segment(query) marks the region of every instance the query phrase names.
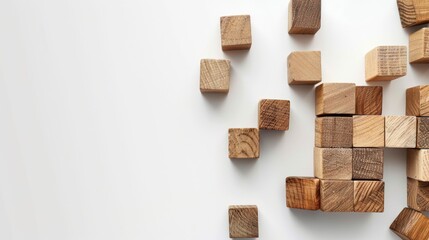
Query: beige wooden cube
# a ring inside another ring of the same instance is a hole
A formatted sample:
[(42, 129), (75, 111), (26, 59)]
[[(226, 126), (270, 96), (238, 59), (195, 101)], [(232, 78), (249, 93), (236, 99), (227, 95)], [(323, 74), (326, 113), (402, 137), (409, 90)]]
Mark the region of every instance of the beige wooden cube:
[(349, 114), (356, 114), (356, 85), (353, 83), (322, 83), (316, 87), (315, 93), (316, 109), (316, 116), (325, 115), (329, 115), (336, 114), (340, 115)]
[(247, 50), (251, 48), (252, 43), (251, 24), (250, 15), (238, 15), (236, 16), (227, 16), (221, 17), (220, 21), (221, 29), (221, 42), (223, 51), (238, 50)]
[(363, 115), (359, 116), (353, 116), (353, 147), (384, 147), (385, 135), (385, 121), (384, 116), (370, 115)]
[(429, 63), (429, 28), (424, 28), (410, 35), (409, 40), (409, 58), (410, 63)]
[(385, 116), (385, 148), (416, 148), (416, 117), (412, 116)]
[(321, 56), (321, 51), (299, 51), (290, 53), (287, 60), (288, 72), (288, 81), (290, 85), (313, 85), (318, 83), (322, 81)]
[(203, 93), (228, 93), (229, 89), (230, 79), (230, 60), (201, 59), (200, 64), (200, 91)]
[(406, 75), (407, 73), (407, 50), (406, 46), (379, 46), (367, 53), (365, 57), (365, 71), (366, 81), (388, 81), (393, 80)]

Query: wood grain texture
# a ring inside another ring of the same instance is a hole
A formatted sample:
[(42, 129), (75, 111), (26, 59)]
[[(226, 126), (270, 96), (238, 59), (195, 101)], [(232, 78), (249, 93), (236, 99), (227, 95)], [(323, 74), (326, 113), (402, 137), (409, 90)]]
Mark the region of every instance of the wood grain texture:
[(353, 147), (384, 147), (385, 129), (385, 124), (384, 116), (370, 115), (363, 115), (359, 116), (353, 116)]
[(255, 238), (259, 237), (258, 218), (258, 210), (257, 206), (253, 205), (233, 205), (229, 207), (229, 232), (230, 238)]
[(289, 5), (289, 13), (288, 24), (289, 34), (314, 34), (320, 29), (321, 25), (321, 0), (290, 0)]
[(416, 32), (411, 34), (409, 38), (409, 59), (410, 63), (429, 63), (429, 28), (423, 28)]
[(320, 183), (321, 210), (327, 212), (354, 212), (354, 185), (353, 181), (337, 180), (321, 180)]
[(416, 132), (417, 132), (416, 128), (417, 122), (416, 117), (412, 116), (385, 116), (385, 148), (416, 148)]
[(404, 28), (421, 24), (428, 23), (429, 21), (429, 1), (425, 0), (397, 0), (397, 3), (400, 17), (402, 26)]
[(229, 131), (229, 158), (258, 158), (259, 156), (259, 130), (256, 128), (230, 128)]
[(429, 148), (429, 117), (417, 117), (417, 133), (416, 148)]
[(292, 208), (310, 210), (320, 210), (320, 183), (319, 179), (310, 177), (286, 177), (286, 204), (288, 208)]
[(408, 207), (412, 208), (419, 211), (429, 211), (429, 182), (424, 182), (416, 180), (411, 178), (407, 178), (407, 201)]
[(290, 107), (290, 102), (291, 101), (287, 100), (265, 99), (261, 99), (259, 103), (259, 112), (258, 117), (259, 129), (285, 131), (289, 129)]
[(406, 91), (406, 115), (413, 116), (429, 116), (429, 85), (419, 85), (421, 86), (417, 86), (410, 88), (409, 87)]
[(315, 136), (315, 146), (325, 148), (351, 148), (353, 144), (353, 119), (350, 117), (317, 117), (315, 125), (316, 125)]
[(288, 72), (288, 83), (291, 85), (313, 85), (318, 83), (322, 81), (321, 55), (321, 51), (299, 51), (290, 53), (287, 60)]
[(230, 60), (201, 59), (200, 64), (200, 91), (203, 93), (228, 93), (229, 89), (230, 75)]
[(390, 229), (398, 235), (401, 239), (408, 240), (425, 240), (429, 239), (429, 219), (421, 213), (415, 210), (408, 208), (404, 208), (391, 225)]
[(407, 152), (407, 177), (415, 179), (421, 181), (429, 181), (429, 149), (408, 149)]
[(384, 154), (384, 148), (353, 148), (352, 178), (357, 180), (360, 179), (374, 180), (378, 180), (383, 178)]
[(356, 86), (356, 114), (359, 115), (381, 115), (382, 113), (383, 90), (383, 86)]
[(365, 71), (366, 81), (388, 81), (393, 80), (406, 75), (407, 73), (407, 46), (379, 46), (367, 53), (365, 57)]
[(356, 97), (355, 92), (356, 85), (353, 83), (324, 83), (317, 86), (315, 92), (316, 116), (331, 114), (344, 114), (342, 115), (351, 114), (355, 114), (356, 110)]
[(316, 147), (314, 150), (314, 174), (316, 178), (323, 179), (352, 180), (352, 148), (320, 148)]
[(384, 189), (385, 185), (383, 181), (354, 181), (354, 212), (384, 212)]
[(250, 15), (238, 15), (236, 16), (227, 16), (221, 17), (220, 21), (221, 29), (221, 42), (223, 51), (238, 50), (246, 50), (250, 49), (252, 44), (251, 24)]

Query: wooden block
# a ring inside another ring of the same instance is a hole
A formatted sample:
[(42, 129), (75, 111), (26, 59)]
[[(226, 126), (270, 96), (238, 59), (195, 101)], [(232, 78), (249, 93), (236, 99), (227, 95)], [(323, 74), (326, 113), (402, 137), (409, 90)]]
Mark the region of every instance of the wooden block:
[(351, 148), (353, 143), (353, 119), (350, 117), (317, 117), (315, 125), (316, 125), (315, 138), (315, 146), (325, 148)]
[(419, 211), (429, 211), (429, 182), (424, 182), (416, 180), (411, 178), (407, 178), (407, 201), (408, 207), (412, 208)]
[(429, 149), (408, 149), (407, 152), (407, 177), (415, 179), (421, 181), (429, 181)]
[(407, 71), (407, 50), (406, 46), (379, 46), (367, 53), (365, 57), (365, 71), (366, 81), (388, 81), (393, 80), (406, 75)]
[(315, 147), (314, 150), (314, 174), (316, 178), (323, 179), (350, 180), (352, 179), (352, 148), (319, 148)]
[(228, 93), (229, 89), (230, 75), (230, 60), (223, 60), (205, 59), (200, 60), (200, 91), (203, 93)]
[(258, 210), (257, 206), (253, 205), (233, 205), (229, 207), (229, 232), (230, 238), (256, 238), (259, 236), (258, 223)]
[(320, 198), (321, 204), (320, 206), (322, 211), (329, 212), (353, 212), (354, 208), (354, 185), (353, 181), (341, 180), (320, 180)]
[(288, 81), (290, 85), (313, 85), (318, 83), (322, 81), (321, 58), (321, 51), (300, 51), (298, 52), (293, 52), (289, 55), (287, 60), (288, 64)]
[(417, 133), (416, 148), (429, 148), (429, 117), (417, 117)]
[(377, 180), (383, 178), (384, 154), (384, 148), (353, 148), (353, 164), (352, 179), (360, 179)]
[(421, 85), (416, 87), (408, 88), (406, 91), (406, 115), (413, 116), (429, 116), (429, 85)]
[(384, 185), (385, 185), (383, 181), (354, 181), (354, 212), (384, 212)]
[(356, 86), (356, 114), (359, 115), (381, 115), (382, 113), (383, 90), (383, 86)]
[(409, 58), (410, 63), (429, 63), (429, 28), (424, 28), (410, 35), (409, 40)]
[(236, 16), (227, 16), (221, 17), (220, 21), (221, 29), (221, 42), (223, 51), (238, 50), (246, 50), (250, 49), (252, 44), (251, 25), (250, 15), (238, 15)]
[(385, 127), (384, 122), (385, 124), (384, 116), (370, 115), (363, 115), (359, 116), (353, 116), (353, 147), (384, 147), (384, 137), (385, 139), (384, 133)]
[(240, 158), (238, 159), (245, 158), (243, 159), (250, 158), (259, 158), (259, 130), (256, 128), (229, 128), (229, 158)]
[(290, 0), (289, 4), (288, 23), (289, 34), (314, 34), (320, 29), (321, 23), (321, 0)]
[(289, 129), (290, 107), (290, 102), (291, 101), (287, 100), (262, 99), (259, 103), (259, 113), (258, 115), (259, 129), (285, 131)]
[(286, 177), (286, 204), (288, 208), (293, 208), (309, 210), (320, 210), (320, 183), (319, 179), (310, 177)]
[(324, 83), (317, 86), (315, 91), (316, 95), (315, 97), (316, 105), (316, 115), (337, 114), (355, 114), (356, 101), (355, 92), (355, 87), (356, 87), (354, 83)]
[(416, 148), (416, 117), (412, 116), (385, 116), (385, 148)]
[(408, 208), (404, 208), (398, 216), (391, 225), (390, 229), (398, 235), (401, 239), (408, 240), (425, 240), (429, 239), (429, 219), (421, 213), (412, 209)]
[(427, 23), (429, 22), (429, 1), (425, 0), (397, 0), (397, 3), (400, 17), (402, 26), (404, 28), (416, 25)]

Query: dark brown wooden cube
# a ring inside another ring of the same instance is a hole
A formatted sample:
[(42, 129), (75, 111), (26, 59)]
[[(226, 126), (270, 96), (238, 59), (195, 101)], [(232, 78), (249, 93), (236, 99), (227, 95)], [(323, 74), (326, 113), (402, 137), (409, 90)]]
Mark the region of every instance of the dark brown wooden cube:
[(429, 182), (425, 182), (419, 181), (408, 177), (407, 182), (407, 201), (408, 207), (412, 208), (418, 211), (429, 211)]
[(321, 180), (320, 187), (321, 206), (321, 210), (327, 212), (353, 212), (354, 208), (354, 185), (353, 181), (345, 180)]
[(360, 179), (374, 180), (378, 180), (383, 178), (384, 154), (384, 148), (353, 148), (353, 169), (352, 178), (357, 180)]
[(384, 212), (384, 181), (354, 181), (354, 212)]
[(356, 114), (359, 115), (381, 115), (382, 113), (383, 88), (384, 87), (378, 86), (356, 86)]
[(320, 207), (320, 183), (319, 179), (311, 177), (286, 177), (286, 202), (288, 208), (293, 208), (309, 210), (318, 210)]
[(233, 205), (229, 207), (229, 232), (230, 238), (256, 238), (259, 236), (258, 223), (258, 210), (257, 206), (253, 205)]
[(317, 117), (316, 120), (315, 143), (315, 147), (330, 148), (334, 148), (338, 147), (345, 148), (351, 148), (353, 144), (353, 117)]
[(289, 129), (290, 107), (290, 102), (291, 101), (287, 100), (262, 99), (259, 103), (259, 115), (258, 119), (259, 125), (259, 129), (270, 130), (274, 130), (285, 131)]

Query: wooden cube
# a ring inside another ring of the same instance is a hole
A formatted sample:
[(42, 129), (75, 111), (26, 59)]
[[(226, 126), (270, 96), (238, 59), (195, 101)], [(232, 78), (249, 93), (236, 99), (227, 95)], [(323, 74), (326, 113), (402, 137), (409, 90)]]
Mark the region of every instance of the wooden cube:
[(429, 211), (429, 182), (425, 182), (419, 181), (408, 177), (407, 182), (407, 201), (408, 207), (412, 208), (419, 211)]
[(354, 185), (353, 181), (341, 180), (320, 180), (320, 198), (321, 204), (320, 206), (322, 211), (329, 212), (354, 212)]
[(382, 113), (383, 90), (383, 86), (356, 86), (356, 114), (359, 115), (381, 115)]
[(320, 29), (321, 23), (321, 0), (290, 0), (289, 5), (289, 11), (288, 16), (289, 14), (288, 22), (289, 34), (314, 34)]
[(385, 185), (383, 181), (354, 181), (354, 212), (384, 212), (384, 185)]
[(229, 158), (237, 158), (241, 159), (252, 158), (259, 158), (259, 130), (256, 128), (229, 128)]
[(290, 85), (313, 85), (318, 83), (322, 81), (321, 56), (321, 51), (300, 51), (298, 52), (294, 52), (290, 53), (287, 60), (288, 64), (288, 81)]
[(429, 116), (429, 85), (421, 85), (416, 87), (408, 88), (406, 91), (406, 115), (413, 116)]
[(221, 42), (223, 51), (238, 50), (246, 50), (250, 49), (252, 44), (251, 25), (250, 15), (238, 15), (236, 16), (227, 16), (221, 17), (220, 21), (221, 29)]
[(289, 129), (290, 107), (290, 102), (291, 101), (287, 100), (262, 99), (259, 103), (259, 113), (258, 115), (259, 129), (285, 131)]
[(416, 117), (412, 116), (385, 116), (385, 148), (416, 148)]
[(353, 116), (353, 147), (384, 147), (385, 134), (384, 133), (385, 127), (385, 123), (384, 116), (370, 115), (363, 115), (359, 116)]
[(429, 181), (429, 149), (408, 149), (407, 152), (407, 177), (415, 179), (421, 181)]
[(383, 178), (384, 154), (384, 148), (353, 148), (353, 162), (352, 167), (353, 165), (352, 178), (355, 179), (359, 179), (378, 180)]
[(400, 17), (402, 26), (404, 28), (416, 25), (427, 23), (429, 22), (429, 2), (426, 0), (397, 0), (397, 3)]
[(420, 212), (409, 208), (404, 208), (398, 216), (391, 225), (390, 229), (397, 234), (400, 238), (405, 240), (409, 239), (410, 240), (425, 240), (429, 239), (429, 219)]
[(316, 95), (315, 97), (316, 105), (316, 115), (337, 114), (355, 114), (355, 99), (356, 101), (355, 92), (356, 87), (354, 83), (324, 83), (317, 86), (315, 91)]
[(417, 148), (429, 148), (429, 117), (417, 117), (417, 138), (416, 142)]
[(233, 205), (229, 207), (229, 232), (230, 238), (256, 238), (259, 236), (258, 223), (258, 210), (257, 206), (253, 205)]
[(365, 57), (365, 71), (366, 81), (388, 81), (393, 80), (406, 75), (407, 71), (407, 50), (406, 46), (379, 46), (367, 53)]
[(351, 148), (353, 144), (353, 121), (352, 117), (317, 117), (315, 125), (316, 125), (315, 136), (315, 146), (325, 148)]
[(429, 28), (424, 28), (410, 35), (409, 40), (409, 58), (410, 63), (429, 63)]
[(292, 208), (310, 210), (320, 210), (320, 183), (319, 179), (310, 177), (286, 177), (286, 204), (288, 208)]
[(315, 147), (314, 150), (314, 174), (316, 178), (323, 179), (329, 179), (348, 180), (352, 180), (352, 148), (319, 148)]
[(201, 59), (200, 64), (200, 91), (203, 93), (228, 93), (229, 89), (230, 75), (230, 60)]

